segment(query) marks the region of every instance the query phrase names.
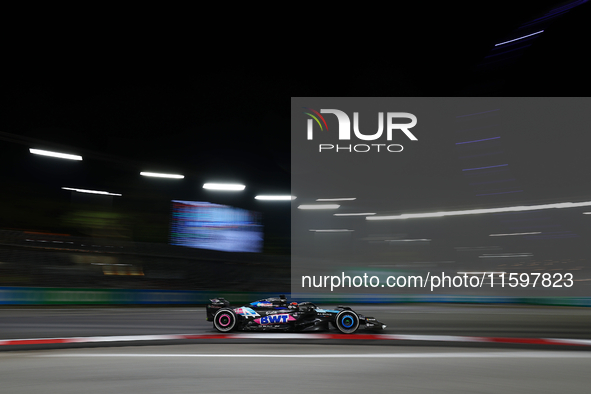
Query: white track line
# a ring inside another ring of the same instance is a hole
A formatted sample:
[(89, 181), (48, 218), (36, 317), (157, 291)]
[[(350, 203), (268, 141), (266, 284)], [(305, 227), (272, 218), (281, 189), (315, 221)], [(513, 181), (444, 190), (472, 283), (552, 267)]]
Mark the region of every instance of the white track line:
[(459, 352), (425, 353), (379, 353), (357, 354), (157, 354), (125, 353), (119, 354), (115, 353), (97, 354), (82, 353), (52, 354), (34, 355), (33, 357), (47, 358), (48, 357), (58, 357), (62, 358), (73, 357), (96, 357), (100, 358), (109, 357), (121, 357), (125, 358), (140, 357), (152, 357), (156, 358), (163, 357), (176, 357), (215, 358), (591, 358), (591, 353), (587, 352), (559, 351), (528, 351), (524, 352)]
[(237, 334), (180, 334), (156, 335), (110, 336), (54, 338), (10, 339), (0, 341), (0, 346), (31, 345), (81, 343), (151, 341), (186, 340), (206, 340), (210, 339), (221, 340), (243, 339), (252, 340), (311, 340), (344, 340), (349, 341), (362, 340), (430, 341), (449, 342), (511, 343), (515, 344), (560, 345), (591, 346), (591, 339), (543, 338), (513, 338), (491, 337), (452, 336), (440, 335), (407, 335), (385, 334), (359, 334), (355, 335), (339, 334), (316, 334), (310, 333), (306, 334), (292, 333), (241, 333)]

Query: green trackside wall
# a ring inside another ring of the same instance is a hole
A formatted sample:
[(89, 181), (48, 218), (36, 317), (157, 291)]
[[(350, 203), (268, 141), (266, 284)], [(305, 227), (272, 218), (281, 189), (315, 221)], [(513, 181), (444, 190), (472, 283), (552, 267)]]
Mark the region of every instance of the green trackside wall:
[[(279, 295), (259, 292), (198, 291), (142, 290), (120, 289), (55, 288), (19, 287), (0, 287), (0, 305), (152, 305), (156, 304), (169, 305), (206, 304), (210, 298), (219, 297), (224, 297), (234, 305), (250, 302), (264, 298)], [(591, 297), (485, 297), (438, 295), (385, 295), (381, 296), (371, 295), (355, 295), (340, 297), (331, 297), (330, 295), (302, 294), (295, 301), (311, 301), (323, 304), (387, 303), (470, 303), (503, 304), (551, 305), (560, 306), (580, 306), (591, 307)]]

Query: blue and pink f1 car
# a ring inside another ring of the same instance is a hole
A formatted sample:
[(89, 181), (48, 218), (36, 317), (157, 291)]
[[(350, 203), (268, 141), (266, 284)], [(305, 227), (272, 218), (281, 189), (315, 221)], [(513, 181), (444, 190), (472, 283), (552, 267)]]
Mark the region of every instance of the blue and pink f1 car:
[(342, 333), (349, 334), (356, 332), (361, 325), (368, 329), (381, 330), (386, 328), (385, 324), (372, 317), (367, 317), (357, 313), (348, 307), (340, 306), (335, 309), (323, 309), (310, 302), (295, 303), (297, 302), (288, 303), (284, 295), (277, 298), (269, 298), (253, 302), (248, 305), (235, 308), (230, 306), (230, 302), (222, 298), (211, 299), (206, 308), (207, 320), (212, 321), (215, 329), (225, 333), (235, 330), (246, 331), (278, 331), (285, 332), (318, 331), (330, 330), (330, 326), (335, 327)]

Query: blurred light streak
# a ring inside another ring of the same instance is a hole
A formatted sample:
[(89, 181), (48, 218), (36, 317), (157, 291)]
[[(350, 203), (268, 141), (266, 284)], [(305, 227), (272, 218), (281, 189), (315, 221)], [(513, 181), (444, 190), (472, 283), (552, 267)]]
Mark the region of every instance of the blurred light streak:
[(587, 206), (591, 206), (591, 201), (574, 203), (570, 202), (536, 205), (524, 206), (518, 206), (499, 208), (493, 208), (477, 209), (457, 211), (448, 211), (429, 213), (407, 214), (387, 216), (377, 216), (367, 217), (366, 220), (392, 220), (416, 218), (430, 218), (448, 216), (453, 216), (479, 214), (498, 213), (510, 212), (514, 213), (518, 212), (538, 210), (549, 209), (556, 209), (580, 207)]
[(483, 139), (470, 141), (454, 143), (457, 145), (473, 143), (478, 142), (486, 141), (491, 140), (499, 139), (502, 137), (491, 137), (493, 138), (489, 138)]
[[(545, 235), (556, 234), (562, 234), (562, 235), (567, 233), (571, 233), (571, 231), (559, 231), (555, 232), (546, 232), (542, 233)], [(555, 225), (558, 227), (560, 227), (560, 225)], [(553, 226), (548, 226), (551, 227), (555, 227)], [(548, 260), (551, 261), (553, 260)]]
[(569, 11), (573, 8), (583, 4), (587, 2), (587, 0), (580, 0), (578, 1), (572, 2), (560, 7), (553, 9), (542, 16), (522, 25), (519, 29), (526, 27), (530, 25), (537, 24), (547, 20), (548, 19), (556, 17), (561, 15)]
[[(561, 224), (551, 225), (539, 225), (531, 224), (527, 226), (521, 226), (517, 227), (517, 226), (510, 227), (512, 231), (513, 230), (531, 230), (536, 229), (561, 228), (562, 226)], [(528, 220), (532, 220), (534, 219), (530, 219)], [(508, 221), (504, 221), (502, 222), (506, 222)], [(547, 234), (549, 233), (544, 233)]]
[(491, 234), (488, 236), (510, 236), (523, 235), (540, 234), (542, 233), (540, 232), (526, 232), (522, 233), (515, 233), (497, 234)]
[(591, 212), (583, 212), (583, 214), (591, 214)]
[(530, 252), (508, 252), (506, 253), (486, 253), (481, 256), (499, 256), (518, 255), (527, 255), (531, 256), (534, 254)]
[(462, 169), (462, 171), (470, 171), (484, 169), (500, 167), (508, 166), (508, 164), (501, 164), (503, 165), (498, 165), (482, 167), (466, 169)]
[(356, 200), (356, 198), (318, 198), (320, 199), (316, 199), (316, 201), (326, 202), (333, 201), (349, 201)]
[(298, 206), (298, 209), (308, 210), (321, 209), (337, 209), (341, 206), (337, 204), (304, 204)]
[(40, 155), (58, 158), (73, 160), (79, 160), (77, 161), (83, 160), (81, 156), (77, 155), (67, 154), (55, 152), (36, 149), (29, 149), (30, 153)]
[(469, 114), (456, 116), (456, 118), (460, 118), (465, 117), (477, 115), (487, 113), (498, 111), (501, 109), (494, 109), (492, 110), (491, 110), (480, 112)]
[(580, 0), (572, 2), (571, 2), (567, 4), (556, 8), (549, 12), (551, 13), (562, 12), (561, 10), (567, 11), (579, 5), (581, 5), (587, 2), (589, 0)]
[(526, 23), (519, 27), (519, 29), (520, 29), (533, 25), (537, 24), (546, 20), (563, 14), (569, 11), (569, 9), (558, 12), (550, 13)]
[(533, 257), (533, 254), (529, 253), (525, 253), (527, 254), (516, 254), (496, 255), (482, 255), (478, 257), (480, 258), (514, 258), (529, 257)]
[(427, 241), (431, 241), (431, 239), (399, 239), (397, 240), (385, 240), (385, 242), (408, 242), (423, 241), (423, 242)]
[(183, 179), (184, 177), (183, 175), (173, 174), (156, 173), (148, 172), (140, 172), (140, 175), (145, 176), (151, 177), (170, 178), (179, 179)]
[(374, 215), (377, 213), (335, 213), (334, 216), (369, 216)]
[(245, 189), (245, 185), (237, 184), (215, 183), (205, 183), (203, 186), (204, 189), (215, 190), (237, 191), (241, 191)]
[(519, 190), (515, 191), (510, 191), (502, 192), (490, 193), (478, 194), (475, 196), (483, 196), (492, 195), (507, 194), (514, 193), (523, 192), (523, 190)]
[[(479, 68), (492, 68), (501, 62), (507, 64), (512, 62), (522, 55), (529, 46), (531, 46), (531, 42), (543, 32), (544, 26), (548, 26), (552, 21), (567, 13), (568, 11), (577, 6), (587, 2), (587, 0), (580, 0), (573, 2), (569, 2), (565, 5), (557, 7), (519, 26), (511, 35), (514, 39), (498, 43), (492, 48), (491, 55), (485, 57), (485, 59), (497, 56), (497, 60), (491, 61), (486, 61), (480, 64)], [(515, 41), (517, 46), (523, 43), (528, 45), (522, 45), (517, 48), (513, 45), (504, 45), (514, 43)], [(506, 55), (511, 52), (517, 53), (517, 55), (511, 56)], [(506, 48), (513, 48), (507, 51)]]
[(311, 229), (308, 231), (315, 232), (326, 232), (324, 233), (333, 232), (352, 232), (355, 230), (347, 229)]
[(122, 194), (112, 193), (104, 191), (100, 191), (81, 189), (65, 187), (62, 187), (62, 189), (67, 190), (79, 192), (83, 193), (96, 194), (104, 195), (117, 196), (122, 196)]
[(527, 35), (511, 40), (496, 44), (495, 45), (495, 46), (499, 46), (502, 45), (516, 41), (529, 37), (542, 33), (545, 30), (543, 30)]
[(295, 196), (283, 195), (274, 195), (276, 196), (270, 195), (260, 195), (253, 197), (257, 200), (278, 201), (282, 201), (287, 200), (292, 201), (290, 200), (294, 200), (297, 198)]

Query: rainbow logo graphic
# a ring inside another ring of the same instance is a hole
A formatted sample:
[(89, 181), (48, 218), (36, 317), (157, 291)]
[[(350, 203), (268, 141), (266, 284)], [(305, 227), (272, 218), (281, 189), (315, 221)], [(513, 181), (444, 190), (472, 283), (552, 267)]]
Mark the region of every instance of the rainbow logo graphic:
[[(308, 110), (312, 112), (317, 115), (321, 119), (325, 126), (328, 132), (328, 128), (325, 120), (320, 113), (311, 108), (303, 107), (303, 108)], [(317, 122), (321, 129), (322, 131), (323, 129), (322, 125), (320, 122), (318, 118), (314, 115), (308, 112), (304, 112), (305, 114), (310, 116), (311, 117)]]

